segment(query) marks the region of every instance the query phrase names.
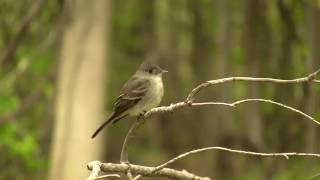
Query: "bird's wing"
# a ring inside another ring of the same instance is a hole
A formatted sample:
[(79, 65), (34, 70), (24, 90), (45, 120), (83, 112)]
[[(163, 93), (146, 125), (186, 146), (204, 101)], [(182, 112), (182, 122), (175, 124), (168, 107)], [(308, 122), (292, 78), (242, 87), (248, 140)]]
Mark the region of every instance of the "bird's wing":
[(124, 86), (121, 91), (121, 95), (117, 98), (114, 104), (114, 108), (113, 112), (106, 122), (105, 122), (95, 131), (91, 137), (92, 138), (96, 137), (99, 133), (105, 126), (111, 122), (112, 122), (113, 125), (115, 123), (127, 115), (125, 112), (129, 109), (133, 107), (135, 105), (144, 97), (147, 92), (150, 85), (150, 81), (146, 79), (144, 79), (134, 77), (134, 78), (130, 79)]
[(148, 79), (136, 78), (132, 78), (124, 85), (121, 91), (121, 95), (117, 98), (114, 104), (114, 112), (113, 117), (117, 117), (121, 115), (126, 111), (135, 105), (144, 97), (148, 90), (150, 86), (150, 82)]

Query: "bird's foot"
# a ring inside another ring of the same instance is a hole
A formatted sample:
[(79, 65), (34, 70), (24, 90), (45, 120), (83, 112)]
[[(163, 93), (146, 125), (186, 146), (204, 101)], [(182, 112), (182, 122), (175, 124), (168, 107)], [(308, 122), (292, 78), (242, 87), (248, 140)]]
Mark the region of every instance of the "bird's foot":
[(143, 124), (145, 124), (146, 120), (144, 117), (144, 116), (147, 111), (144, 111), (140, 113), (137, 119), (137, 120)]

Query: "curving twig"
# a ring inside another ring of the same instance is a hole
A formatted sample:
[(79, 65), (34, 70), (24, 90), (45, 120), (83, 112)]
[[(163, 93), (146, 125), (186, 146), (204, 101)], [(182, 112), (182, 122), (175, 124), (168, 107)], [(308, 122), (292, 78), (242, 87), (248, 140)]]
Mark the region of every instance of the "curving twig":
[(318, 173), (314, 175), (309, 178), (309, 180), (315, 179), (316, 178), (320, 176), (320, 173)]
[(239, 150), (222, 147), (216, 147), (218, 146), (214, 147), (210, 147), (193, 150), (182, 154), (158, 166), (154, 169), (154, 172), (156, 172), (173, 163), (187, 156), (198, 153), (206, 151), (215, 150), (219, 150), (234, 153), (249, 155), (256, 156), (273, 157), (278, 156), (283, 157), (287, 159), (289, 159), (290, 156), (309, 156), (313, 157), (320, 158), (320, 154), (308, 153), (287, 152), (283, 153), (262, 153), (249, 151)]
[(120, 156), (120, 163), (124, 163), (127, 164), (129, 163), (128, 156), (128, 148), (129, 142), (134, 136), (134, 134), (138, 128), (139, 128), (142, 123), (142, 122), (138, 120), (133, 123), (133, 124), (130, 128), (125, 138), (122, 148)]
[(238, 101), (237, 101), (229, 105), (233, 105), (235, 106), (246, 102), (255, 101), (265, 102), (273, 104), (290, 110), (295, 112), (309, 119), (315, 123), (320, 126), (320, 122), (314, 119), (314, 118), (307, 114), (299, 110), (284, 104), (270, 100), (266, 99), (246, 99)]
[(320, 74), (320, 69), (318, 69), (318, 70), (313, 73), (312, 73), (305, 77), (299, 78), (294, 79), (290, 80), (277, 79), (271, 78), (262, 78), (242, 77), (231, 77), (213, 80), (208, 81), (199, 85), (191, 91), (187, 98), (187, 101), (192, 101), (197, 94), (203, 89), (209, 86), (231, 82), (237, 81), (254, 82), (272, 83), (287, 84), (294, 84), (299, 83), (312, 82), (319, 83), (319, 81), (314, 79)]

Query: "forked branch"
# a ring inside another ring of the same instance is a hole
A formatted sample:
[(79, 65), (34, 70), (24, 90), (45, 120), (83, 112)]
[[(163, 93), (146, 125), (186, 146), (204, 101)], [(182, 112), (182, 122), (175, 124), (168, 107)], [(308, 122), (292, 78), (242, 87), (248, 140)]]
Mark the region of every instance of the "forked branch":
[[(154, 114), (170, 112), (184, 107), (197, 106), (216, 105), (220, 105), (232, 107), (235, 107), (240, 104), (253, 101), (257, 101), (269, 103), (285, 108), (300, 114), (307, 118), (311, 120), (318, 125), (320, 125), (320, 123), (312, 117), (303, 112), (299, 110), (284, 104), (270, 100), (264, 99), (246, 99), (238, 101), (232, 103), (218, 102), (212, 102), (194, 103), (195, 96), (203, 89), (210, 86), (220, 84), (231, 82), (240, 81), (248, 82), (271, 83), (291, 84), (298, 83), (309, 83), (307, 82), (320, 83), (315, 79), (320, 73), (320, 68), (318, 70), (304, 77), (288, 80), (269, 78), (263, 78), (241, 77), (232, 77), (213, 80), (208, 81), (199, 85), (191, 91), (184, 102), (180, 102), (166, 106), (154, 108), (149, 111), (145, 114), (143, 118), (146, 119)], [(127, 134), (123, 145), (120, 157), (120, 162), (124, 162), (129, 163), (128, 156), (128, 145), (135, 132), (141, 125), (141, 121), (137, 121), (133, 123), (133, 124)]]
[[(185, 101), (172, 104), (171, 105), (154, 108), (143, 115), (142, 120), (135, 121), (128, 132), (124, 141), (120, 157), (120, 164), (104, 163), (98, 163), (100, 170), (107, 172), (123, 173), (127, 174), (129, 168), (131, 173), (138, 176), (130, 179), (137, 180), (143, 176), (160, 177), (166, 177), (176, 179), (210, 179), (208, 178), (199, 177), (185, 171), (179, 171), (171, 169), (165, 167), (180, 159), (193, 154), (211, 150), (220, 150), (234, 153), (238, 153), (248, 155), (263, 156), (267, 156), (271, 157), (280, 156), (287, 158), (290, 156), (310, 156), (320, 158), (320, 154), (298, 153), (294, 152), (278, 153), (262, 153), (231, 149), (222, 147), (211, 147), (199, 149), (187, 152), (176, 157), (157, 167), (148, 167), (130, 164), (128, 158), (128, 151), (129, 143), (133, 136), (144, 120), (155, 114), (165, 113), (170, 112), (187, 107), (215, 105), (220, 105), (230, 107), (236, 107), (241, 104), (249, 102), (261, 102), (270, 103), (292, 111), (301, 115), (314, 122), (315, 124), (320, 125), (320, 122), (315, 119), (311, 116), (295, 108), (272, 100), (264, 99), (245, 99), (233, 102), (234, 103), (218, 102), (194, 102), (195, 97), (200, 91), (209, 86), (231, 82), (240, 81), (248, 82), (271, 83), (291, 84), (306, 83), (320, 83), (320, 81), (316, 80), (316, 76), (320, 74), (320, 69), (313, 73), (312, 73), (305, 77), (290, 80), (286, 80), (269, 78), (236, 77), (232, 77), (208, 81), (199, 85), (190, 92)], [(93, 166), (88, 165), (89, 170), (93, 169)]]
[(165, 177), (174, 179), (189, 180), (208, 180), (211, 178), (205, 177), (200, 177), (192, 174), (184, 170), (180, 171), (175, 170), (170, 168), (164, 168), (169, 165), (179, 160), (188, 156), (202, 152), (216, 150), (245, 155), (265, 157), (283, 157), (287, 159), (292, 156), (298, 156), (309, 157), (320, 158), (320, 154), (306, 153), (289, 152), (281, 153), (261, 153), (257, 152), (240, 150), (221, 147), (215, 146), (217, 147), (209, 147), (200, 149), (192, 150), (177, 156), (166, 162), (158, 166), (154, 167), (149, 167), (130, 164), (130, 165), (125, 164), (103, 163), (95, 161), (88, 164), (88, 169), (93, 171), (91, 174), (92, 178), (95, 174), (98, 177), (116, 176), (115, 174), (100, 176), (97, 175), (100, 170), (105, 172), (120, 173), (126, 174), (129, 168), (133, 175), (139, 174), (133, 180), (137, 180), (142, 177)]

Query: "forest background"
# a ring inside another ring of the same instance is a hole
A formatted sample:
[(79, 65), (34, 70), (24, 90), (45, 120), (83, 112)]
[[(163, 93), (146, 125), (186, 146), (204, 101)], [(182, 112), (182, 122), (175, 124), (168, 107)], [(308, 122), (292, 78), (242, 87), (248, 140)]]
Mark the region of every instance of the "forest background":
[[(108, 115), (122, 85), (135, 71), (141, 62), (146, 59), (157, 59), (163, 68), (169, 71), (164, 77), (165, 93), (162, 105), (166, 105), (183, 100), (194, 87), (207, 80), (236, 76), (266, 77), (284, 79), (292, 79), (304, 76), (320, 68), (320, 0), (156, 0), (54, 0), (26, 0), (22, 1), (0, 0), (0, 179), (42, 179), (47, 176), (53, 179), (84, 179), (89, 173), (85, 164), (92, 160), (99, 160), (105, 162), (118, 162), (122, 143), (133, 119), (127, 118), (116, 125), (108, 127), (97, 140), (90, 140), (91, 134)], [(188, 150), (210, 146), (217, 146), (262, 152), (297, 152), (320, 153), (320, 146), (318, 140), (320, 129), (313, 123), (306, 121), (302, 116), (270, 104), (254, 103), (247, 103), (235, 109), (217, 106), (192, 108), (155, 116), (140, 129), (130, 148), (130, 159), (137, 164), (156, 165)], [(177, 162), (171, 166), (177, 169), (186, 169), (198, 175), (213, 177), (220, 179), (304, 179), (320, 172), (320, 164), (318, 159), (300, 157), (287, 160), (280, 158), (259, 158), (214, 151), (192, 156)], [(320, 86), (316, 84), (259, 84), (240, 82), (211, 87), (200, 94), (199, 101), (205, 100), (231, 102), (246, 98), (264, 98), (274, 100), (292, 106), (320, 119)]]

